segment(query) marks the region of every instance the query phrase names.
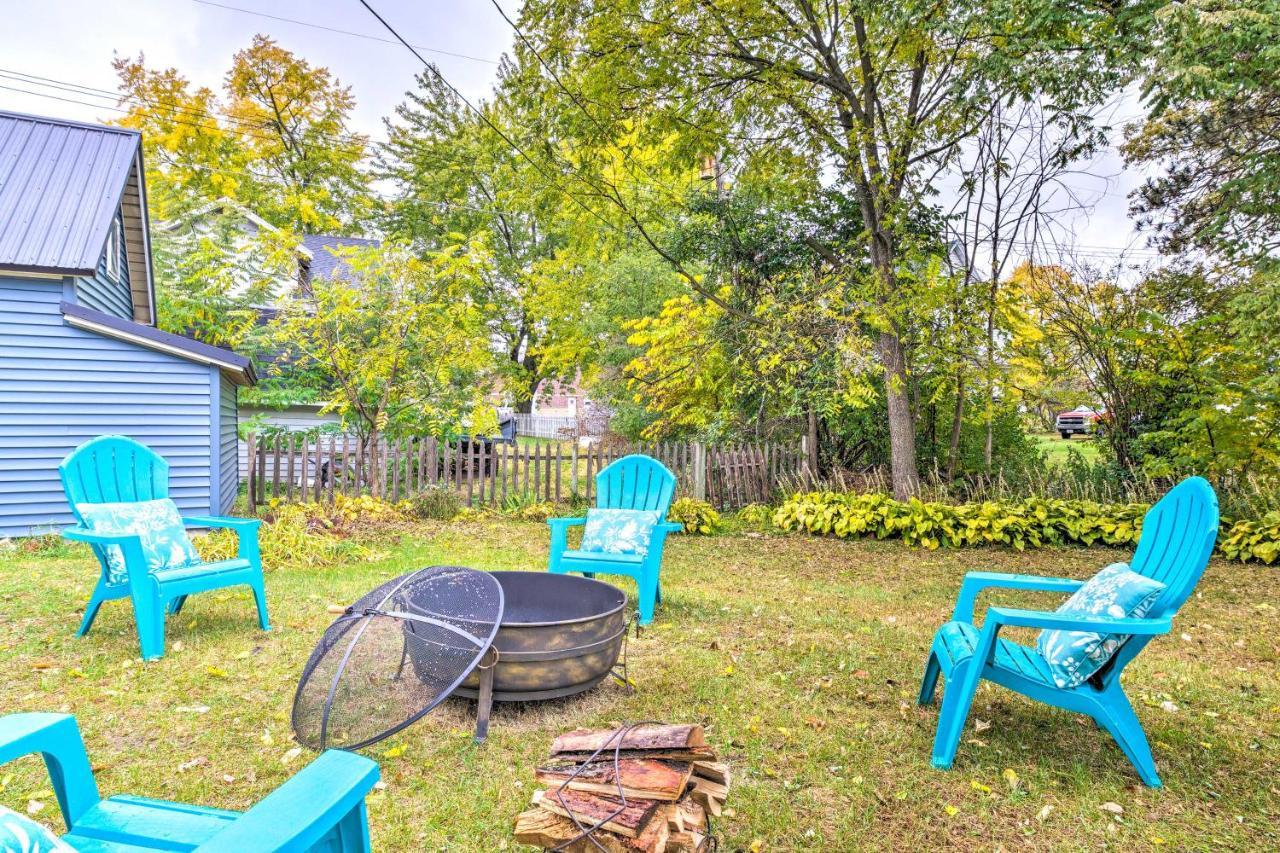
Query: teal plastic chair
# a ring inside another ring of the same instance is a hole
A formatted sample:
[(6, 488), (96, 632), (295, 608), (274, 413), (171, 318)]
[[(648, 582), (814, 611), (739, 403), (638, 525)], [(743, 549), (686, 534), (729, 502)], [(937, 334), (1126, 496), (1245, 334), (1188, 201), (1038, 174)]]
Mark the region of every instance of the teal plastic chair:
[[(80, 525), (61, 531), (65, 538), (90, 544), (99, 561), (101, 573), (76, 636), (85, 636), (104, 601), (128, 598), (132, 600), (143, 659), (160, 659), (164, 653), (165, 612), (179, 613), (189, 594), (247, 584), (254, 594), (261, 630), (270, 631), (258, 539), (259, 520), (206, 516), (182, 517), (185, 526), (200, 528), (230, 528), (238, 534), (237, 558), (192, 566), (148, 572), (138, 535), (108, 535), (85, 528), (78, 505), (86, 503), (147, 501), (169, 496), (168, 464), (162, 457), (138, 442), (124, 436), (103, 436), (87, 441), (66, 457), (58, 468), (70, 509)], [(104, 545), (121, 546), (128, 577), (125, 582), (111, 582)]]
[[(1147, 786), (1161, 786), (1149, 744), (1137, 717), (1121, 686), (1120, 673), (1155, 636), (1168, 633), (1179, 608), (1187, 600), (1205, 570), (1215, 543), (1219, 525), (1218, 500), (1210, 485), (1203, 478), (1191, 477), (1170, 490), (1144, 517), (1139, 543), (1129, 566), (1132, 570), (1166, 585), (1144, 619), (1087, 617), (991, 606), (980, 628), (973, 624), (974, 604), (979, 593), (988, 587), (1072, 593), (1084, 582), (1070, 579), (977, 572), (965, 576), (952, 619), (935, 634), (917, 701), (923, 705), (932, 702), (940, 673), (947, 679), (933, 747), (932, 765), (941, 769), (951, 768), (979, 680), (986, 679), (1040, 702), (1090, 716), (1113, 737)], [(1120, 633), (1130, 635), (1109, 661), (1085, 683), (1073, 688), (1055, 687), (1047, 664), (1037, 650), (1020, 645), (998, 636), (1004, 626)]]
[(596, 478), (596, 507), (658, 511), (661, 520), (655, 528), (645, 556), (576, 550), (567, 550), (568, 528), (585, 524), (586, 518), (556, 518), (547, 520), (551, 530), (549, 570), (554, 573), (579, 572), (590, 578), (598, 573), (623, 575), (633, 578), (637, 584), (640, 625), (652, 623), (656, 604), (661, 601), (660, 568), (665, 539), (668, 533), (681, 531), (683, 525), (665, 521), (675, 492), (676, 477), (658, 461), (645, 455), (633, 454), (617, 460), (599, 472)]
[(0, 717), (0, 766), (27, 755), (42, 754), (68, 831), (61, 837), (71, 848), (88, 853), (124, 853), (150, 851), (195, 851), (199, 853), (243, 853), (247, 851), (307, 851), (330, 853), (367, 853), (370, 843), (364, 798), (378, 781), (380, 769), (374, 761), (353, 753), (328, 750), (245, 813), (122, 795), (102, 799), (75, 719), (68, 714), (20, 713)]

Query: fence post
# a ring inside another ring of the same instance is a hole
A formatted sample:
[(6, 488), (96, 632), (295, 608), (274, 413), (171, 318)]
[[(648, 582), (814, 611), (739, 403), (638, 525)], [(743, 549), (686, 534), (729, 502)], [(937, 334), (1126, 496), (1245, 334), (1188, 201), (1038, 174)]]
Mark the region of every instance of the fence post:
[(246, 436), (247, 450), (247, 471), (248, 477), (247, 492), (249, 507), (251, 512), (256, 512), (256, 496), (254, 480), (256, 447), (254, 434), (250, 433)]
[(696, 442), (692, 445), (693, 455), (693, 496), (698, 500), (706, 500), (706, 446), (700, 442)]

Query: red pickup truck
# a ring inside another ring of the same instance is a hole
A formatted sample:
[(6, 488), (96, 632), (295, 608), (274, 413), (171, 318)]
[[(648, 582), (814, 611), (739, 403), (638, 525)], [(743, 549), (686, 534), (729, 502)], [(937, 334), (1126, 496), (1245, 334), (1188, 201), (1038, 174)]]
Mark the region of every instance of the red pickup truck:
[(1090, 435), (1096, 432), (1099, 423), (1103, 417), (1103, 413), (1088, 407), (1082, 406), (1074, 410), (1060, 413), (1056, 416), (1055, 427), (1063, 439), (1070, 439), (1073, 434)]

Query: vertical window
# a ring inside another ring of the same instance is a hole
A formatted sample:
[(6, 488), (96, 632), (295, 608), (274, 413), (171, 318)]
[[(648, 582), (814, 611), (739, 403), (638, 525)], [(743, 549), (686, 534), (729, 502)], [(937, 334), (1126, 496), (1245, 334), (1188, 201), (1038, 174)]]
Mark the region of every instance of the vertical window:
[(123, 243), (122, 226), (120, 218), (116, 217), (112, 222), (106, 246), (106, 273), (111, 278), (117, 280), (121, 279), (122, 259), (122, 247)]

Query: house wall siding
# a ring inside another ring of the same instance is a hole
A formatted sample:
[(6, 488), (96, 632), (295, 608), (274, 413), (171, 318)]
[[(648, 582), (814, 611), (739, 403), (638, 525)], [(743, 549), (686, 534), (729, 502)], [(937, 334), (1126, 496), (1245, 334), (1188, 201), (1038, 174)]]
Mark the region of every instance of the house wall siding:
[[(76, 296), (79, 304), (132, 321), (134, 317), (127, 252), (124, 240), (120, 240), (117, 245), (119, 256), (119, 279), (113, 279), (107, 272), (107, 255), (105, 246), (99, 259), (95, 275), (91, 277), (80, 277), (76, 279)], [(113, 228), (121, 226), (121, 213), (117, 211)]]
[(62, 459), (82, 442), (101, 434), (125, 434), (163, 454), (170, 464), (170, 495), (185, 513), (202, 514), (210, 511), (217, 483), (211, 479), (212, 447), (211, 428), (215, 415), (210, 367), (66, 325), (58, 306), (63, 294), (60, 283), (0, 278), (0, 536), (23, 536), (71, 523), (56, 468)]
[(239, 484), (238, 445), (238, 387), (224, 376), (219, 375), (220, 388), (219, 405), (219, 431), (220, 505), (218, 511), (224, 514), (230, 512), (236, 498)]

